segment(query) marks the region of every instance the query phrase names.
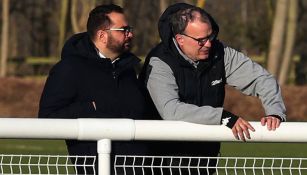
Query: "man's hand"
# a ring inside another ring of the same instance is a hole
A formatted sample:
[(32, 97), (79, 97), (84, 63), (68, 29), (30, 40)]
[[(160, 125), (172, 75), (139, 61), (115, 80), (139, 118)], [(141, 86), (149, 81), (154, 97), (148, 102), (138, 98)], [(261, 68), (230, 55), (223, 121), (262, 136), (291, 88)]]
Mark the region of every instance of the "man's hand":
[(232, 131), (234, 135), (237, 140), (241, 140), (240, 139), (245, 142), (246, 140), (245, 138), (251, 139), (249, 131), (250, 130), (254, 132), (255, 130), (249, 122), (240, 117), (239, 117), (232, 129)]
[(263, 126), (267, 125), (267, 127), (269, 131), (273, 130), (273, 131), (280, 126), (280, 122), (281, 122), (279, 118), (272, 116), (265, 116), (267, 117), (263, 117), (261, 120), (262, 127)]

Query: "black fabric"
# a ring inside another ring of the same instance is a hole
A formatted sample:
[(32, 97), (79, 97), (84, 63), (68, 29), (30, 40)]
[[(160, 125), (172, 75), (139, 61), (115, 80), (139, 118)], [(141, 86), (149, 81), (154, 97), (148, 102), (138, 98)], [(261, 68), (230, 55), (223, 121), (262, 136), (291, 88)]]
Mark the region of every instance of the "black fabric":
[[(87, 33), (81, 33), (75, 35), (68, 40), (64, 46), (61, 59), (52, 69), (46, 82), (40, 101), (39, 118), (67, 118), (71, 119), (82, 118), (121, 118), (144, 119), (146, 110), (144, 97), (142, 93), (144, 87), (140, 83), (137, 79), (134, 67), (141, 61), (131, 53), (125, 53), (121, 55), (119, 60), (112, 64), (110, 59), (99, 58), (94, 46)], [(133, 142), (112, 142), (112, 155), (117, 154), (147, 154), (147, 143), (139, 141)], [(70, 155), (97, 155), (97, 148), (96, 141), (87, 141), (67, 140), (67, 145)], [(92, 103), (94, 100), (96, 104), (97, 109), (96, 111)]]
[[(196, 105), (201, 106), (208, 105), (214, 107), (222, 107), (223, 105), (225, 94), (225, 72), (224, 63), (222, 57), (218, 57), (207, 62), (200, 62), (198, 68), (194, 68), (191, 64), (184, 60), (180, 63), (177, 59), (185, 59), (181, 57), (174, 57), (164, 49), (162, 45), (160, 45), (154, 49), (147, 58), (148, 59), (152, 56), (159, 57), (163, 61), (169, 65), (174, 73), (179, 90), (180, 101), (187, 103)], [(154, 146), (155, 147), (154, 152), (162, 155), (203, 156), (217, 156), (219, 152), (220, 146), (220, 142), (156, 142)], [(212, 86), (212, 82), (216, 80), (221, 80), (221, 82), (217, 84)], [(221, 49), (219, 53), (223, 53)], [(157, 119), (161, 119), (159, 116)]]
[[(159, 31), (161, 39), (161, 43), (151, 50), (147, 57), (146, 57), (143, 69), (140, 75), (140, 79), (146, 84), (146, 73), (150, 72), (151, 67), (149, 63), (151, 57), (157, 57), (169, 65), (173, 72), (176, 79), (176, 82), (179, 88), (179, 93), (180, 101), (199, 106), (208, 105), (214, 107), (222, 107), (224, 102), (226, 78), (225, 78), (224, 55), (224, 45), (217, 40), (212, 42), (212, 46), (208, 60), (198, 62), (199, 63), (196, 69), (186, 60), (181, 56), (172, 40), (173, 36), (169, 22), (169, 16), (179, 10), (192, 7), (192, 6), (184, 3), (180, 3), (171, 6), (163, 13), (159, 21)], [(155, 154), (179, 156), (217, 156), (220, 149), (220, 142), (155, 142), (153, 151)], [(208, 14), (210, 20), (211, 20), (213, 31), (218, 34), (219, 29), (212, 17)], [(161, 117), (157, 117), (157, 119), (161, 119)]]
[[(129, 117), (140, 118), (145, 111), (144, 98), (141, 92), (141, 85), (137, 80), (134, 68), (139, 63), (139, 59), (130, 53), (126, 53), (120, 56), (121, 59), (114, 64), (112, 64), (110, 59), (99, 58), (93, 44), (86, 33), (74, 35), (65, 45), (62, 52), (62, 60), (53, 67), (48, 78), (41, 98), (40, 105), (39, 116), (55, 118), (83, 118), (94, 117), (98, 115), (118, 118)], [(97, 111), (93, 108), (92, 101), (96, 101)]]
[[(155, 57), (159, 57), (163, 61), (169, 65), (173, 72), (176, 79), (176, 82), (179, 88), (179, 93), (180, 101), (187, 103), (192, 104), (199, 106), (209, 105), (213, 107), (222, 107), (224, 101), (225, 93), (225, 81), (226, 83), (223, 55), (223, 46), (221, 45), (219, 50), (216, 50), (216, 56), (205, 61), (199, 61), (199, 64), (197, 68), (195, 68), (187, 61), (181, 56), (173, 57), (172, 54), (166, 52), (162, 49), (157, 49), (153, 55)], [(212, 52), (214, 51), (212, 48)], [(215, 84), (214, 82), (218, 82)]]
[(226, 119), (227, 120), (226, 125), (228, 128), (232, 129), (239, 117), (235, 115), (228, 111), (224, 110), (223, 109), (222, 117), (222, 121)]

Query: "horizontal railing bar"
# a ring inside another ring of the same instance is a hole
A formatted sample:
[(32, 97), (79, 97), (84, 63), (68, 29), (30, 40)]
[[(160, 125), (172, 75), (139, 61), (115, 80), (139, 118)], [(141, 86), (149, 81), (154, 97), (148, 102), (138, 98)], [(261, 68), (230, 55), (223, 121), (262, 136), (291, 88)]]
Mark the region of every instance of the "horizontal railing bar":
[[(84, 118), (80, 119), (48, 119), (26, 118), (0, 118), (0, 138), (12, 138), (47, 139), (67, 139), (90, 140), (99, 140), (103, 139), (118, 140), (162, 140), (185, 141), (239, 141), (234, 138), (231, 130), (225, 126), (221, 125), (204, 125), (178, 121), (152, 120), (113, 119), (88, 119)], [(307, 142), (307, 122), (283, 122), (276, 131), (269, 131), (265, 126), (261, 126), (260, 122), (250, 122), (256, 131), (251, 133), (251, 139), (247, 142)]]

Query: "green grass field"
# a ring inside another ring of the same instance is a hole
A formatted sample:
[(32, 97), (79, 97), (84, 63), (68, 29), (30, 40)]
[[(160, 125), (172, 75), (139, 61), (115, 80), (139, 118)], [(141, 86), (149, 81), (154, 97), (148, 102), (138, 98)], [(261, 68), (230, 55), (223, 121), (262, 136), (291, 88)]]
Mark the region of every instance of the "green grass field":
[[(243, 143), (223, 142), (221, 150), (221, 156), (226, 157), (230, 156), (249, 157), (307, 157), (307, 143)], [(51, 154), (58, 155), (67, 154), (65, 143), (63, 140), (41, 140), (9, 139), (0, 139), (0, 154)]]
[(224, 142), (223, 144), (222, 142), (221, 156), (225, 157), (228, 156), (251, 157), (299, 157), (301, 158), (306, 157), (307, 159), (307, 143), (238, 143)]
[(49, 154), (53, 154), (58, 155), (67, 154), (65, 143), (63, 140), (41, 140), (21, 139), (0, 139), (0, 154)]

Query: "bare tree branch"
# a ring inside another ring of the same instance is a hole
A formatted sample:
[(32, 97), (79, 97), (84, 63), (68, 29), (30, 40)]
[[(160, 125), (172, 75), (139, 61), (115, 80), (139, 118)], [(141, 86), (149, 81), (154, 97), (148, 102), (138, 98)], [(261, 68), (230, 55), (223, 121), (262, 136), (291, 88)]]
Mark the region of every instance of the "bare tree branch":
[(2, 39), (1, 46), (1, 64), (0, 77), (5, 77), (7, 73), (7, 69), (8, 51), (8, 45), (9, 27), (9, 0), (3, 0), (2, 3), (2, 24), (1, 41)]
[(278, 76), (278, 68), (280, 65), (280, 61), (281, 53), (283, 45), (285, 28), (286, 17), (288, 4), (288, 0), (277, 0), (276, 5), (276, 9), (275, 13), (273, 26), (271, 36), (270, 44), (270, 48), (268, 58), (268, 67), (269, 72), (276, 76)]
[(283, 85), (285, 84), (288, 78), (288, 74), (291, 64), (292, 60), (292, 54), (295, 40), (297, 23), (297, 13), (298, 5), (297, 0), (290, 0), (289, 5), (288, 21), (287, 26), (287, 34), (285, 44), (285, 49), (282, 61), (281, 71), (280, 72), (279, 79), (278, 79), (280, 84)]

